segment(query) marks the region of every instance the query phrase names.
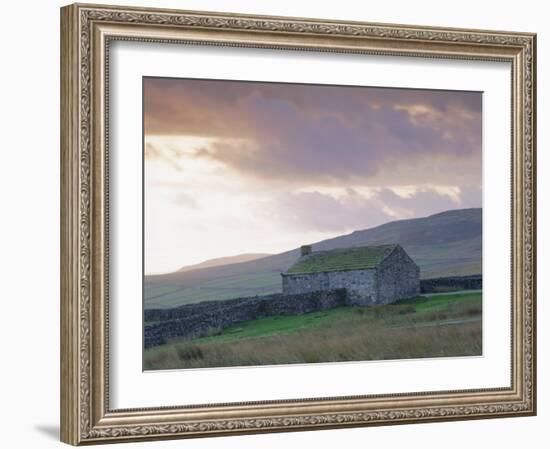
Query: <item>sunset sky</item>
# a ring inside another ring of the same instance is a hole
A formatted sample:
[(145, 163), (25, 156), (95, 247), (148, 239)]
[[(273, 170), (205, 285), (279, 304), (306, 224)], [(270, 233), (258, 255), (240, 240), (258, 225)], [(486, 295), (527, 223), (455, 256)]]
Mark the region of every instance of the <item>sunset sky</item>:
[(157, 78), (144, 78), (145, 186), (145, 274), (167, 272), (212, 258), (248, 253), (278, 253), (298, 246), (398, 219), (419, 217), (450, 209), (482, 206), (481, 188), (482, 94), (477, 92), (440, 91)]

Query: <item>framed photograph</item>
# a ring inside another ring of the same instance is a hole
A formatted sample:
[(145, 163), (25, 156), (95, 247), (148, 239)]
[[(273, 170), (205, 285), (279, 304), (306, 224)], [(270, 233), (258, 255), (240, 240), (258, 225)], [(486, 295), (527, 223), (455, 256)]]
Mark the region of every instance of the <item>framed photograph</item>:
[(61, 8), (61, 244), (61, 440), (72, 445), (99, 443), (533, 415), (536, 411), (536, 288), (535, 171), (536, 35), (528, 33), (443, 28), (77, 4)]

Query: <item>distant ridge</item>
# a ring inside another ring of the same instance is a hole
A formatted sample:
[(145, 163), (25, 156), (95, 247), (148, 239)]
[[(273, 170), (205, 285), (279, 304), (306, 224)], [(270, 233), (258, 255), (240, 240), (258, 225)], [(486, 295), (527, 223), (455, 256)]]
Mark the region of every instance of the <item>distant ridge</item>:
[(264, 257), (271, 256), (267, 253), (246, 253), (244, 254), (210, 259), (200, 263), (182, 267), (176, 271), (181, 272), (199, 269), (231, 264), (251, 261), (257, 259)]
[[(370, 229), (360, 230), (313, 244), (313, 251), (369, 245), (400, 244), (420, 267), (422, 279), (444, 276), (456, 276), (480, 274), (482, 269), (482, 209), (478, 208), (445, 211), (426, 217), (393, 221)], [(288, 269), (300, 255), (298, 248), (283, 253), (257, 258), (250, 261), (203, 267), (161, 275), (145, 276), (145, 295), (146, 307), (167, 307), (210, 299), (226, 299), (234, 297), (278, 292), (280, 288), (280, 273)]]

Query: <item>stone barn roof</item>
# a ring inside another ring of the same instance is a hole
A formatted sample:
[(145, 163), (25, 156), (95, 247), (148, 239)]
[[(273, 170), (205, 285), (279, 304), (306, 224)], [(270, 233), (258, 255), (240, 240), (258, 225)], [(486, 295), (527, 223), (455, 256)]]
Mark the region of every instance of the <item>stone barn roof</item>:
[(356, 247), (337, 249), (325, 251), (315, 251), (307, 255), (300, 257), (286, 272), (286, 274), (309, 274), (322, 272), (345, 271), (369, 269), (375, 268), (399, 245), (395, 244), (389, 244), (385, 245)]

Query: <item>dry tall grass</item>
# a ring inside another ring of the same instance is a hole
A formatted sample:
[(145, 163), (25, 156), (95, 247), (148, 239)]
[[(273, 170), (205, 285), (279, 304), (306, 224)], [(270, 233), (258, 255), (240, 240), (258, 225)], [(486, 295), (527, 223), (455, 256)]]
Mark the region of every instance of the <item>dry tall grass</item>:
[[(176, 343), (145, 352), (144, 369), (174, 369), (208, 367), (239, 366), (352, 361), (464, 356), (482, 355), (481, 321), (454, 324), (434, 323), (428, 325), (395, 327), (382, 322), (378, 323), (365, 319), (335, 321), (318, 328), (254, 338), (214, 343), (184, 342)], [(442, 316), (433, 319), (447, 319)]]

